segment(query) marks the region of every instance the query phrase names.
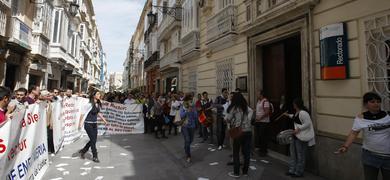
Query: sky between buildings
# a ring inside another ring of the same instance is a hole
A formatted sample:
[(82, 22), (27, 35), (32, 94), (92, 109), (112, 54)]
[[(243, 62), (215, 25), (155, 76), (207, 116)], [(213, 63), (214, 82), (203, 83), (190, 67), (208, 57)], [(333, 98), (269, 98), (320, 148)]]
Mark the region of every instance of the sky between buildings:
[(107, 59), (108, 69), (109, 72), (122, 72), (124, 67), (123, 68), (123, 63), (126, 57), (129, 44), (132, 35), (135, 30), (142, 10), (146, 0), (93, 0), (94, 10), (95, 8), (96, 19), (99, 31), (100, 36)]

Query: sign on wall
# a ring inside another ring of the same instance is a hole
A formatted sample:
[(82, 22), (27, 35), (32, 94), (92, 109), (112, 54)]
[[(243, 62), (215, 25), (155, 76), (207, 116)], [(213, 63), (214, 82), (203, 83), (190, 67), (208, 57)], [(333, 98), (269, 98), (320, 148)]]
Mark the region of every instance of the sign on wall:
[(336, 23), (338, 24), (333, 24), (325, 26), (320, 29), (320, 50), (321, 80), (327, 80), (346, 79), (349, 77), (348, 48), (348, 42), (346, 29), (344, 23)]

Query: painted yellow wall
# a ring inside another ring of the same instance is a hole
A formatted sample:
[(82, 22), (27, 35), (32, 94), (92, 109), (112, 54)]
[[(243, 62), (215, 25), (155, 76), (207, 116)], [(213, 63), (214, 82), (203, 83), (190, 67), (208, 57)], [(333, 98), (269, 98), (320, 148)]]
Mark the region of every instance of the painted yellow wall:
[[(244, 76), (248, 74), (247, 59), (247, 40), (245, 35), (238, 35), (233, 46), (217, 51), (214, 49), (209, 49), (206, 44), (207, 38), (207, 21), (211, 16), (215, 14), (217, 10), (214, 6), (210, 15), (202, 11), (200, 15), (200, 34), (201, 54), (200, 56), (182, 64), (182, 76), (183, 90), (184, 92), (188, 91), (188, 73), (195, 68), (197, 69), (197, 89), (198, 93), (200, 92), (207, 91), (210, 97), (214, 98), (220, 94), (218, 89), (217, 91), (216, 63), (223, 60), (227, 58), (233, 57), (234, 60), (233, 65), (234, 78), (233, 81), (233, 90), (235, 87), (235, 78), (239, 76)], [(243, 19), (245, 8), (243, 8), (243, 1), (236, 1), (236, 5), (238, 8), (238, 24), (241, 25)], [(207, 57), (207, 54), (211, 54), (211, 56)]]
[[(386, 11), (390, 11), (390, 0), (385, 0), (322, 0), (313, 10), (314, 59), (316, 64), (315, 72), (316, 76), (315, 86), (316, 92), (315, 96), (317, 112), (317, 127), (319, 131), (341, 135), (347, 135), (351, 128), (355, 115), (362, 111), (361, 98), (363, 94), (367, 91), (366, 68), (366, 57), (362, 50), (365, 50), (365, 42), (364, 28), (361, 24), (363, 20), (378, 13)], [(346, 22), (347, 26), (348, 35), (350, 78), (346, 80), (330, 80), (324, 81), (320, 79), (320, 60), (319, 37), (319, 29), (324, 26), (340, 22)]]

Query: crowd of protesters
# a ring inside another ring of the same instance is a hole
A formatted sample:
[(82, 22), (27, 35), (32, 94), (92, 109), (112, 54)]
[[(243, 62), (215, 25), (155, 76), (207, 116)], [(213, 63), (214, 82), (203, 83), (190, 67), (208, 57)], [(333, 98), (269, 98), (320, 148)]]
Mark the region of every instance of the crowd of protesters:
[[(85, 123), (95, 123), (101, 106), (100, 100), (124, 104), (141, 104), (143, 108), (144, 124), (144, 132), (153, 134), (156, 139), (167, 139), (169, 135), (177, 136), (181, 131), (184, 141), (184, 150), (187, 162), (192, 163), (191, 144), (194, 140), (195, 133), (197, 133), (201, 143), (213, 143), (214, 129), (216, 129), (217, 143), (218, 150), (222, 150), (226, 143), (226, 134), (229, 134), (232, 160), (229, 164), (235, 168), (227, 175), (237, 178), (242, 174), (247, 177), (252, 147), (252, 136), (254, 135), (254, 145), (260, 156), (267, 156), (267, 144), (270, 139), (269, 132), (273, 107), (272, 103), (266, 98), (263, 91), (258, 91), (256, 106), (251, 108), (239, 89), (231, 93), (225, 88), (221, 89), (221, 94), (213, 101), (206, 92), (198, 93), (169, 92), (165, 94), (145, 94), (138, 92), (123, 93), (119, 92), (110, 92), (102, 95), (95, 90), (90, 91), (93, 96), (78, 93), (74, 94), (71, 89), (64, 90), (54, 89), (50, 91), (42, 90), (37, 86), (33, 86), (28, 89), (20, 88), (12, 93), (8, 88), (0, 86), (0, 126), (12, 117), (13, 112), (21, 110), (31, 104), (39, 102), (51, 102), (72, 97), (90, 97), (91, 107), (95, 108), (92, 114), (88, 114)], [(361, 130), (372, 138), (363, 138), (363, 161), (366, 180), (376, 176), (381, 169), (383, 177), (389, 178), (389, 172), (380, 165), (389, 161), (382, 158), (383, 154), (389, 154), (388, 150), (383, 150), (382, 146), (386, 146), (383, 141), (371, 143), (375, 140), (376, 136), (382, 138), (383, 134), (368, 132), (364, 129), (371, 121), (362, 121), (362, 119), (378, 119), (376, 115), (380, 113), (379, 119), (386, 125), (390, 120), (389, 115), (380, 109), (381, 98), (376, 93), (366, 93), (362, 102), (367, 110), (356, 118), (352, 131), (346, 142), (336, 153), (342, 153), (347, 152), (348, 148)], [(302, 99), (298, 98), (293, 101), (294, 114), (283, 113), (279, 116), (285, 116), (292, 120), (290, 150), (291, 161), (286, 175), (294, 177), (303, 177), (305, 166), (307, 147), (315, 144), (314, 130), (309, 111), (304, 105)], [(98, 162), (96, 147), (96, 128), (87, 126), (86, 130), (91, 141), (79, 152), (83, 155), (91, 146), (94, 156), (94, 161)], [(52, 142), (52, 123), (47, 121), (47, 126), (49, 142)], [(49, 151), (53, 152), (53, 145), (49, 143)], [(240, 162), (241, 157), (241, 151), (244, 163)]]

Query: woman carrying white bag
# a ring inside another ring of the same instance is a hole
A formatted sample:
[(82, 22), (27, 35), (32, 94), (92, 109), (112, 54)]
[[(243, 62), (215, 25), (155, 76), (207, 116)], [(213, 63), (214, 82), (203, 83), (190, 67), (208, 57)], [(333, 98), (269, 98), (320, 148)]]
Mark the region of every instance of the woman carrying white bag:
[(305, 169), (306, 153), (308, 146), (313, 146), (315, 143), (315, 137), (313, 125), (310, 116), (306, 107), (305, 107), (302, 99), (298, 98), (293, 101), (293, 105), (296, 113), (294, 114), (283, 114), (287, 116), (294, 120), (294, 128), (293, 137), (292, 141), (290, 145), (290, 152), (291, 158), (289, 166), (289, 171), (285, 174), (292, 177), (303, 177), (304, 171)]

